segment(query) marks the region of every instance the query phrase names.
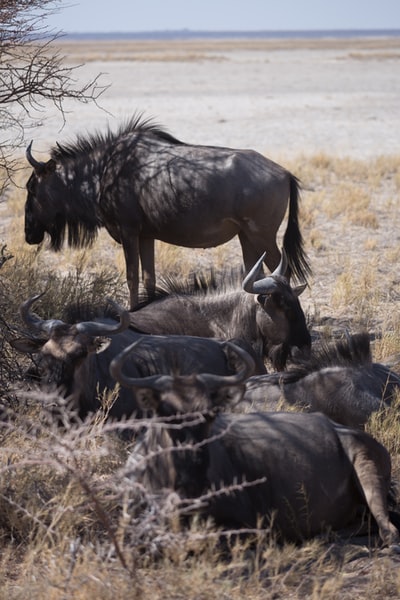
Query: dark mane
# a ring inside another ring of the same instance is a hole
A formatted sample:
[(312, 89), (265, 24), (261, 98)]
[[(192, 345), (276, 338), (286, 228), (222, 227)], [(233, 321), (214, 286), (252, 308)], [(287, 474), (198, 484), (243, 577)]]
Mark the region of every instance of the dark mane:
[[(96, 239), (98, 231), (102, 224), (98, 214), (94, 208), (93, 199), (80, 194), (78, 202), (73, 204), (73, 210), (61, 211), (57, 214), (57, 218), (49, 227), (48, 232), (50, 236), (50, 246), (54, 250), (59, 252), (66, 238), (69, 247), (80, 248), (90, 247)], [(69, 159), (81, 159), (85, 157), (92, 151), (99, 148), (112, 149), (116, 141), (131, 133), (150, 133), (173, 144), (183, 144), (150, 119), (143, 118), (142, 114), (136, 114), (127, 122), (119, 127), (117, 131), (113, 132), (109, 129), (104, 133), (96, 132), (88, 136), (79, 135), (75, 141), (53, 147), (50, 153), (52, 159), (57, 162)], [(72, 197), (69, 202), (74, 202)]]
[(370, 345), (370, 338), (368, 332), (363, 332), (357, 334), (347, 335), (345, 339), (340, 340), (333, 343), (322, 343), (316, 350), (311, 362), (312, 365), (319, 369), (332, 366), (362, 366), (372, 363), (372, 357)]
[(344, 340), (341, 340), (334, 343), (322, 343), (312, 351), (311, 357), (307, 359), (297, 359), (295, 363), (287, 371), (279, 373), (273, 373), (267, 377), (272, 384), (285, 383), (293, 383), (312, 373), (328, 367), (359, 367), (372, 365), (372, 359), (369, 335), (366, 331), (358, 334), (350, 335)]
[(61, 318), (65, 323), (72, 324), (89, 321), (93, 321), (97, 319), (112, 319), (118, 321), (119, 317), (111, 305), (107, 303), (92, 303), (88, 301), (77, 301), (65, 306), (62, 312)]
[(214, 294), (223, 293), (229, 290), (240, 290), (244, 275), (244, 270), (242, 266), (230, 268), (225, 268), (221, 270), (217, 270), (213, 268), (199, 273), (192, 273), (184, 280), (173, 275), (166, 275), (160, 276), (154, 293), (150, 297), (144, 292), (140, 295), (138, 304), (132, 313), (158, 300), (164, 299), (171, 296), (206, 296)]
[(135, 114), (132, 118), (120, 126), (117, 131), (113, 132), (109, 127), (105, 133), (97, 132), (86, 136), (78, 135), (75, 142), (59, 144), (52, 148), (50, 154), (52, 159), (57, 160), (69, 158), (76, 158), (79, 156), (84, 155), (101, 146), (107, 146), (115, 142), (116, 140), (129, 134), (138, 132), (143, 133), (151, 133), (159, 138), (174, 144), (179, 145), (184, 143), (170, 134), (150, 118), (144, 118), (142, 114)]
[(51, 226), (48, 232), (50, 236), (50, 248), (55, 251), (60, 251), (66, 237), (69, 246), (75, 248), (81, 248), (90, 247), (96, 239), (100, 224), (93, 209), (84, 211), (82, 209), (84, 204), (82, 201), (79, 214), (74, 215), (70, 214), (68, 216), (64, 213), (59, 213), (55, 222)]

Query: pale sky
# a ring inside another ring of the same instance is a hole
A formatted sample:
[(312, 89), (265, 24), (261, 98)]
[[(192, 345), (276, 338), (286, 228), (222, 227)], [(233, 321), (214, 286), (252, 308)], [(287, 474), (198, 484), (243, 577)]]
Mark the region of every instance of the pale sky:
[(200, 0), (66, 0), (61, 2), (60, 11), (48, 19), (47, 24), (50, 28), (67, 32), (136, 32), (189, 29), (194, 30), (219, 30), (223, 31), (270, 30), (385, 29), (400, 29), (400, 0)]

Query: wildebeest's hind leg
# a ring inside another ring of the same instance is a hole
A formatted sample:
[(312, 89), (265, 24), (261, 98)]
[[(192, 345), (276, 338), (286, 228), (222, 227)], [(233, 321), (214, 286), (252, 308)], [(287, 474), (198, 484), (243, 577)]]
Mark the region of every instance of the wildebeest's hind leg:
[[(387, 501), (389, 491), (391, 474), (391, 465), (389, 453), (381, 444), (363, 432), (354, 433), (350, 436), (349, 443), (344, 442), (349, 457), (352, 461), (358, 485), (378, 526), (381, 539), (385, 545), (399, 544), (400, 540), (399, 530), (390, 522)], [(344, 440), (341, 434), (340, 438), (343, 444)], [(347, 434), (344, 438), (348, 438)]]
[(259, 234), (254, 234), (241, 230), (238, 235), (242, 249), (243, 256), (243, 260), (246, 272), (249, 272), (264, 252), (266, 252), (266, 256), (264, 261), (270, 271), (273, 272), (280, 262), (281, 255), (275, 240), (274, 235), (268, 236), (261, 238)]
[(154, 239), (139, 237), (139, 247), (142, 275), (142, 281), (149, 298), (150, 297), (154, 296), (155, 290), (155, 253), (154, 248), (155, 244)]

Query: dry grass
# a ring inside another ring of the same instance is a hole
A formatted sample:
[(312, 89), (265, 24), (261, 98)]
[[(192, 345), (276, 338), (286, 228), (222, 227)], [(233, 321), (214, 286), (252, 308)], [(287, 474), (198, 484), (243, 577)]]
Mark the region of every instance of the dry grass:
[(157, 61), (168, 62), (175, 61), (222, 60), (230, 60), (225, 55), (235, 51), (244, 51), (268, 54), (275, 51), (308, 50), (318, 51), (325, 50), (336, 50), (341, 53), (346, 52), (345, 57), (338, 53), (338, 58), (361, 60), (367, 59), (382, 60), (398, 60), (400, 56), (400, 43), (398, 38), (340, 39), (331, 38), (321, 39), (199, 39), (185, 40), (181, 39), (159, 40), (120, 40), (104, 41), (100, 44), (96, 41), (65, 41), (59, 40), (56, 45), (57, 50), (74, 63), (97, 61), (105, 62), (110, 61)]
[[(85, 424), (61, 434), (47, 418), (42, 394), (16, 394), (26, 364), (6, 342), (15, 334), (9, 327), (21, 328), (17, 305), (33, 293), (47, 289), (39, 309), (43, 317), (62, 317), (64, 304), (78, 299), (102, 303), (107, 295), (127, 304), (123, 258), (120, 248), (103, 232), (90, 252), (66, 250), (56, 256), (45, 249), (27, 248), (23, 239), (23, 208), (25, 191), (15, 188), (0, 207), (2, 220), (0, 239), (14, 256), (0, 268), (1, 382), (0, 392), (8, 413), (0, 424), (0, 600), (43, 599), (134, 598), (237, 599), (281, 598), (342, 599), (400, 597), (399, 558), (375, 547), (322, 538), (296, 546), (288, 544), (279, 547), (267, 533), (259, 531), (252, 543), (234, 538), (221, 540), (212, 527), (194, 522), (191, 528), (178, 527), (173, 497), (144, 497), (125, 476), (126, 445), (120, 441), (112, 427), (101, 422)], [(302, 227), (315, 275), (302, 299), (314, 334), (331, 338), (342, 335), (345, 328), (355, 331), (366, 327), (374, 337), (373, 350), (376, 361), (392, 357), (398, 369), (400, 350), (399, 281), (398, 208), (400, 157), (381, 157), (368, 161), (343, 160), (320, 154), (308, 159), (280, 160), (303, 180)], [(213, 250), (188, 250), (157, 243), (157, 271), (185, 277), (192, 271), (204, 267), (240, 264), (240, 251), (236, 240)], [(391, 452), (395, 477), (400, 480), (400, 430), (397, 406), (371, 419), (369, 429)]]
[[(100, 599), (137, 597), (205, 599), (219, 597), (230, 599), (251, 598), (357, 598), (367, 591), (375, 599), (384, 589), (389, 598), (400, 593), (397, 556), (367, 546), (321, 538), (296, 546), (292, 544), (277, 545), (268, 532), (259, 531), (243, 541), (232, 533), (221, 538), (211, 526), (194, 522), (190, 528), (177, 526), (175, 505), (168, 494), (155, 497), (146, 494), (127, 477), (125, 468), (126, 448), (116, 436), (112, 425), (89, 423), (72, 428), (61, 435), (50, 420), (46, 421), (39, 399), (31, 397), (28, 406), (14, 414), (9, 410), (9, 420), (1, 426), (0, 476), (2, 483), (0, 497), (1, 519), (0, 598), (88, 598), (95, 597)], [(399, 431), (394, 437), (392, 424), (383, 439), (392, 451), (399, 449)], [(371, 428), (378, 436), (391, 417), (387, 414), (372, 422)]]
[(400, 60), (400, 53), (398, 52), (350, 52), (347, 58), (364, 61), (367, 60)]

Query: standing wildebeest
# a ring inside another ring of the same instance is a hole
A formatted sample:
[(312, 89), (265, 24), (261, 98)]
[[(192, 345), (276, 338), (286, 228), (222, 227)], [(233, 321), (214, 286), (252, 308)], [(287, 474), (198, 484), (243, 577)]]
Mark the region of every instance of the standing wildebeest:
[[(110, 317), (103, 317), (90, 321), (81, 321), (71, 324), (56, 319), (44, 320), (31, 312), (31, 306), (41, 295), (37, 295), (22, 303), (20, 310), (22, 319), (32, 332), (32, 336), (16, 339), (11, 342), (16, 349), (28, 353), (39, 353), (38, 369), (42, 385), (60, 390), (68, 402), (69, 407), (82, 419), (101, 406), (99, 397), (108, 390), (114, 390), (116, 383), (109, 373), (109, 364), (114, 357), (135, 341), (143, 337), (140, 350), (131, 355), (127, 367), (131, 375), (138, 378), (161, 373), (176, 373), (191, 374), (205, 371), (220, 376), (235, 377), (238, 362), (246, 361), (246, 378), (254, 373), (254, 361), (246, 351), (232, 343), (220, 342), (216, 340), (185, 336), (143, 336), (129, 329), (129, 313), (110, 300), (109, 301), (119, 317), (119, 321)], [(138, 408), (135, 395), (130, 390), (120, 389), (109, 412), (110, 417), (118, 419), (136, 412)]]
[(166, 290), (161, 293), (159, 298), (131, 313), (130, 320), (132, 327), (142, 332), (154, 334), (182, 334), (229, 339), (239, 337), (252, 346), (259, 358), (259, 364), (267, 356), (275, 369), (282, 370), (293, 348), (298, 348), (307, 354), (311, 346), (311, 339), (307, 326), (305, 317), (298, 298), (305, 286), (291, 287), (284, 275), (286, 268), (286, 254), (282, 249), (282, 258), (276, 270), (269, 276), (257, 281), (262, 267), (263, 255), (257, 262), (243, 281), (243, 290), (238, 288), (237, 281), (227, 282), (227, 278), (223, 277), (221, 282), (206, 281), (196, 289), (194, 285), (179, 285), (170, 280), (166, 282)]
[(189, 504), (215, 519), (216, 523), (228, 528), (270, 526), (284, 539), (300, 540), (330, 529), (340, 529), (353, 524), (361, 506), (368, 507), (378, 525), (381, 539), (386, 545), (399, 542), (399, 533), (389, 519), (387, 503), (391, 477), (391, 463), (389, 454), (383, 446), (366, 433), (336, 424), (321, 413), (264, 413), (232, 414), (218, 413), (218, 403), (230, 402), (223, 393), (217, 395), (214, 388), (207, 394), (206, 377), (203, 396), (192, 403), (170, 392), (173, 382), (154, 377), (138, 380), (123, 373), (123, 363), (128, 354), (126, 350), (123, 355), (113, 359), (109, 369), (123, 386), (143, 386), (150, 389), (153, 408), (158, 416), (166, 418), (165, 428), (160, 432), (158, 419), (156, 430), (150, 425), (128, 460), (128, 467), (138, 481), (153, 492), (170, 487), (178, 492), (184, 504)]
[(299, 181), (287, 170), (254, 151), (192, 145), (181, 142), (149, 121), (136, 117), (116, 133), (97, 134), (86, 138), (78, 137), (76, 144), (53, 147), (50, 160), (41, 163), (32, 156), (30, 143), (26, 153), (33, 172), (27, 184), (28, 194), (25, 209), (25, 237), (29, 244), (41, 243), (46, 232), (50, 235), (51, 248), (60, 250), (67, 229), (69, 246), (84, 247), (92, 242), (100, 227), (105, 227), (111, 236), (123, 246), (131, 308), (137, 305), (140, 257), (144, 286), (151, 294), (155, 285), (154, 240), (192, 248), (218, 246), (239, 235), (245, 267), (248, 271), (265, 250), (265, 262), (271, 271), (279, 262), (279, 252), (276, 242), (276, 234), (285, 214), (289, 199), (288, 222), (283, 244), (289, 260), (287, 275), (293, 274), (303, 280), (309, 271), (298, 223)]
[(274, 410), (288, 405), (312, 412), (320, 411), (338, 423), (362, 429), (372, 413), (390, 405), (400, 390), (400, 376), (382, 364), (372, 362), (369, 335), (363, 332), (333, 345), (323, 345), (314, 351), (309, 359), (295, 361), (288, 371), (282, 373), (254, 376), (247, 381), (244, 400), (250, 403), (253, 409)]

